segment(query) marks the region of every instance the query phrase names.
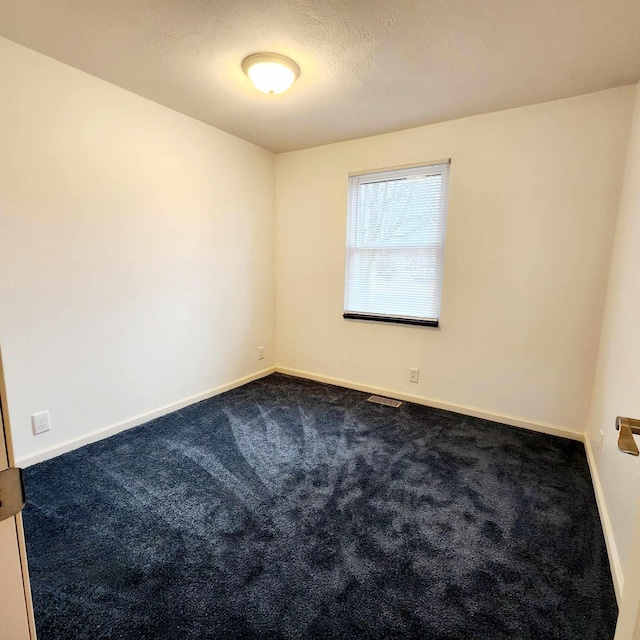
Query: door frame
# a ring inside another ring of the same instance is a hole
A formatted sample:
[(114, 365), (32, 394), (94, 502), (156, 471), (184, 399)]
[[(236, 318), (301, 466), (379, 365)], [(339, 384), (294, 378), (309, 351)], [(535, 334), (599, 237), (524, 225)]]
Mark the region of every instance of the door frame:
[[(23, 522), (22, 513), (18, 513), (14, 517), (21, 570), (24, 596), (27, 612), (28, 623), (30, 640), (37, 640), (32, 597), (28, 568), (26, 547)], [(10, 421), (8, 409), (6, 386), (1, 347), (0, 344), (0, 425), (3, 429), (4, 433), (4, 443), (9, 468), (15, 466), (15, 460), (12, 442)]]
[[(619, 612), (614, 640), (640, 640), (640, 554), (632, 553), (626, 568), (626, 576), (624, 589), (619, 602)], [(632, 546), (637, 548), (640, 543), (640, 499), (636, 506), (636, 512)], [(636, 460), (640, 463), (640, 459)]]

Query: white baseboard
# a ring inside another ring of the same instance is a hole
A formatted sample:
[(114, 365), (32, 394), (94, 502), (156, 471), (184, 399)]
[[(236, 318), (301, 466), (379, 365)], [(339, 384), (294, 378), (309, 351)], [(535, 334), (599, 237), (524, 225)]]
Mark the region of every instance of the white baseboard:
[(580, 441), (584, 443), (602, 525), (617, 598), (620, 603), (624, 584), (624, 579), (603, 492), (589, 439), (583, 433), (554, 425), (487, 411), (476, 408), (404, 393), (281, 366), (273, 366), (209, 390), (119, 422), (26, 456), (16, 458), (16, 465), (23, 467), (27, 467), (113, 435), (185, 407), (267, 376), (277, 371), (284, 374), (369, 393), (374, 393), (401, 400), (489, 420), (539, 432)]
[(54, 446), (16, 459), (16, 464), (21, 467), (27, 467), (86, 445), (106, 438), (133, 427), (139, 426), (149, 421), (185, 407), (220, 394), (276, 372), (276, 367), (270, 367), (231, 382), (175, 402), (145, 413), (124, 420), (81, 436), (67, 440)]
[(618, 604), (620, 604), (624, 587), (624, 578), (611, 523), (607, 508), (591, 443), (587, 434), (584, 439), (585, 448), (600, 517), (604, 534), (607, 551), (613, 579), (614, 587)]
[(373, 393), (396, 399), (484, 419), (534, 431), (562, 437), (583, 442), (584, 434), (580, 432), (563, 427), (522, 418), (483, 410), (476, 408), (438, 400), (431, 398), (411, 395), (398, 391), (371, 386), (342, 379), (325, 376), (304, 371), (280, 366), (276, 366), (277, 371), (284, 374), (330, 384), (369, 393)]

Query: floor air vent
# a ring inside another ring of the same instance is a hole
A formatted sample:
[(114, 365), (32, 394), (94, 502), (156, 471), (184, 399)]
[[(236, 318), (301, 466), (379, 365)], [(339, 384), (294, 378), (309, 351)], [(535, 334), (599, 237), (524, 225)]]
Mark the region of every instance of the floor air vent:
[(401, 407), (402, 402), (397, 400), (392, 399), (376, 395), (373, 395), (368, 398), (368, 402), (371, 402), (395, 408)]

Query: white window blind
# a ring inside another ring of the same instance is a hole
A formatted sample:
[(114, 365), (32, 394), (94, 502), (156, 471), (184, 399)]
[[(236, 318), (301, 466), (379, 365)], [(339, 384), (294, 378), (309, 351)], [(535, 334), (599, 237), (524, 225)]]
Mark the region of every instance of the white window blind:
[(349, 176), (347, 249), (344, 317), (437, 326), (439, 322), (449, 168), (448, 162)]

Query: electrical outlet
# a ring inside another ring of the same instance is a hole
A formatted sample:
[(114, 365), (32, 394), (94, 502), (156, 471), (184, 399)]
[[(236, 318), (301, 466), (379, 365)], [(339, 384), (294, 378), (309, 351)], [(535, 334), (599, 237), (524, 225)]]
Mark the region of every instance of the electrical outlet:
[(264, 348), (265, 347), (261, 346), (259, 347), (258, 348), (258, 360), (263, 360), (264, 358)]
[(413, 383), (418, 383), (419, 379), (419, 369), (415, 368), (410, 368), (410, 374), (409, 381)]
[(50, 426), (49, 415), (48, 411), (44, 411), (31, 416), (33, 434), (37, 435), (50, 430)]
[(597, 448), (598, 453), (600, 453), (602, 449), (604, 440), (604, 433), (601, 429), (600, 431), (599, 438)]

